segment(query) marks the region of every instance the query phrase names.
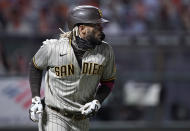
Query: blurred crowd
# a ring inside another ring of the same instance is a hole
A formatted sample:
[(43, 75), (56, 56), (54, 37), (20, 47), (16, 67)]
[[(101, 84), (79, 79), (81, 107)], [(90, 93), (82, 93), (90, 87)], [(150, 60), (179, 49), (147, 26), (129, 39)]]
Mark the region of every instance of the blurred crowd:
[(147, 33), (149, 31), (189, 31), (190, 29), (190, 2), (187, 0), (107, 0), (109, 1), (103, 3), (101, 6), (106, 17), (107, 17), (113, 21), (108, 28), (109, 32), (116, 34), (124, 33), (131, 34)]
[(0, 0), (0, 31), (9, 33), (10, 34), (31, 35), (37, 34), (41, 35), (52, 34), (58, 32), (58, 28), (60, 27), (67, 31), (66, 20), (66, 15), (69, 8), (76, 5), (87, 4), (97, 6), (101, 8), (104, 16), (112, 22), (106, 25), (105, 26), (105, 32), (112, 35), (131, 34), (138, 34), (145, 33), (149, 31), (190, 31), (190, 4), (189, 0), (76, 0), (78, 1), (72, 0)]
[[(110, 20), (109, 24), (104, 25), (104, 32), (108, 35), (120, 36), (131, 35), (135, 35), (157, 31), (187, 32), (190, 31), (190, 2), (187, 0), (76, 0), (78, 1), (72, 0), (0, 0), (0, 34), (7, 34), (13, 36), (19, 35), (22, 36), (44, 36), (48, 35), (59, 34), (60, 32), (58, 28), (62, 28), (63, 30), (67, 31), (67, 14), (68, 10), (74, 6), (79, 5), (85, 4), (92, 5), (96, 6), (102, 9), (103, 16)], [(17, 54), (16, 60), (16, 64), (12, 64), (7, 57), (6, 59), (6, 53), (1, 44), (0, 51), (1, 49), (0, 58), (0, 74), (5, 74), (7, 70), (11, 70), (11, 72), (26, 74), (27, 70), (28, 60), (22, 55)], [(18, 67), (13, 68), (9, 65), (17, 65)]]
[[(102, 11), (104, 17), (111, 21), (104, 26), (104, 32), (108, 35), (117, 36), (136, 35), (162, 31), (177, 32), (190, 32), (190, 4), (189, 0), (76, 0), (11, 0), (0, 0), (0, 34), (5, 34), (9, 36), (49, 36), (58, 35), (60, 32), (59, 27), (66, 31), (68, 30), (67, 25), (67, 13), (69, 9), (77, 5), (93, 5), (99, 7)], [(4, 43), (0, 43), (0, 74), (6, 74), (7, 71), (11, 70), (11, 72), (25, 74), (27, 73), (28, 62), (27, 58), (23, 55), (18, 53), (15, 58), (11, 60), (6, 57), (6, 52), (3, 46)], [(13, 67), (10, 65), (17, 65), (18, 67), (11, 68)], [(11, 64), (12, 60), (17, 61)]]
[(28, 73), (27, 69), (28, 71), (29, 59), (28, 61), (26, 55), (22, 55), (19, 51), (20, 50), (16, 50), (12, 52), (7, 52), (5, 48), (4, 43), (3, 45), (0, 41), (0, 76), (2, 75), (4, 76), (9, 75), (7, 76), (12, 75), (26, 75)]

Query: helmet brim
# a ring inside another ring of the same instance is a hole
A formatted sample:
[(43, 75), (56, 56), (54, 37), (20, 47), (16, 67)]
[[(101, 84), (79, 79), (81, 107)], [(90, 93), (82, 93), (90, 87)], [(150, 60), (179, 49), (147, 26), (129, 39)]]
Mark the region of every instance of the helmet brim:
[[(103, 18), (99, 18), (101, 19), (89, 21), (81, 22), (81, 24), (90, 23), (99, 24), (103, 24), (110, 23), (108, 22), (110, 21)], [(80, 23), (80, 22), (79, 21), (79, 23)]]

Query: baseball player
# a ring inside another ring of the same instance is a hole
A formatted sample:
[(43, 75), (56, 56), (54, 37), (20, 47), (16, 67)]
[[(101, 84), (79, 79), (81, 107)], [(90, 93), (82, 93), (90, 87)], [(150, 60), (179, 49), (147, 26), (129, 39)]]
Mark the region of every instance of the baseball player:
[[(101, 107), (102, 103), (112, 90), (114, 83), (116, 73), (114, 55), (113, 51), (110, 45), (103, 41), (105, 36), (103, 32), (102, 23), (108, 22), (108, 20), (103, 19), (101, 10), (99, 8), (92, 6), (85, 5), (81, 6), (77, 6), (70, 11), (68, 17), (68, 26), (71, 31), (61, 34), (60, 39), (51, 39), (44, 41), (41, 47), (33, 57), (30, 66), (29, 78), (32, 95), (32, 102), (29, 114), (32, 121), (39, 121), (39, 131), (89, 131), (89, 117), (92, 117)], [(43, 69), (45, 72), (45, 98), (43, 102), (40, 97), (40, 89)]]

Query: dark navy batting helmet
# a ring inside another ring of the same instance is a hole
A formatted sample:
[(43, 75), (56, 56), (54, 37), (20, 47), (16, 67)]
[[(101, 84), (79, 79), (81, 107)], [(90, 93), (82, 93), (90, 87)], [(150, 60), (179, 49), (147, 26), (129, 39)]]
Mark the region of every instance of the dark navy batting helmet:
[(104, 19), (102, 15), (102, 11), (98, 8), (94, 6), (84, 5), (80, 6), (78, 6), (69, 11), (68, 16), (68, 26), (69, 30), (72, 30), (77, 24), (92, 23), (92, 24), (105, 23), (109, 22), (108, 20)]

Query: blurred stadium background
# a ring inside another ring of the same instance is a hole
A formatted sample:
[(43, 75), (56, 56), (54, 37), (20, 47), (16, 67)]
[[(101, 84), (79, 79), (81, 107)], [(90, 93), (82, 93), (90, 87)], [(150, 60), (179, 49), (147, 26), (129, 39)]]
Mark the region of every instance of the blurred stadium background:
[[(31, 101), (31, 96), (28, 81), (28, 64), (34, 54), (45, 39), (58, 38), (60, 33), (59, 28), (67, 31), (66, 18), (66, 13), (69, 8), (76, 5), (87, 4), (98, 6), (102, 9), (104, 17), (112, 21), (103, 28), (106, 35), (106, 40), (112, 45), (116, 55), (117, 73), (116, 85), (112, 93), (106, 101), (97, 116), (91, 120), (91, 131), (148, 131), (152, 130), (157, 131), (190, 131), (190, 35), (190, 0), (0, 0), (0, 131), (32, 131), (37, 130), (36, 125), (29, 120), (28, 115), (28, 111)], [(43, 89), (41, 93), (43, 97)]]

